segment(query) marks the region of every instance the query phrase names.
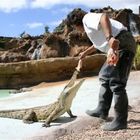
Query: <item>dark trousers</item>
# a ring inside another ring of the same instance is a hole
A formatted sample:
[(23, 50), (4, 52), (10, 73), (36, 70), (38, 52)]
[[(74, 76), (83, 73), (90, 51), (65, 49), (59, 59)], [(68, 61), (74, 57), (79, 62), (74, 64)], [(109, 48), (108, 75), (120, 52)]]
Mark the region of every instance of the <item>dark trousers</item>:
[(112, 94), (118, 94), (116, 93), (126, 94), (126, 90), (125, 90), (128, 78), (132, 64), (132, 62), (134, 57), (134, 53), (131, 52), (126, 50), (122, 50), (124, 51), (120, 51), (119, 56), (119, 60), (116, 66), (111, 66), (109, 65), (105, 62), (100, 71), (99, 75), (99, 79), (101, 83), (101, 85), (100, 92), (102, 93), (107, 92), (106, 96), (110, 96), (110, 98), (105, 97), (110, 103), (112, 100)]
[(105, 62), (100, 71), (99, 75), (99, 79), (101, 83), (101, 87), (102, 86), (108, 89), (109, 88), (113, 93), (122, 91), (125, 92), (125, 88), (127, 83), (128, 78), (132, 64), (133, 59), (134, 57), (134, 53), (131, 52), (126, 50), (123, 50), (119, 52), (119, 60), (116, 66), (111, 66), (109, 65)]
[(114, 120), (120, 123), (124, 123), (125, 125), (127, 124), (128, 108), (128, 100), (126, 90), (126, 86), (129, 75), (133, 60), (134, 56), (134, 53), (128, 50), (121, 50), (119, 53), (119, 60), (116, 66), (111, 66), (109, 65), (105, 62), (100, 71), (99, 75), (99, 79), (101, 84), (99, 96), (99, 102), (98, 107), (104, 115), (108, 115), (109, 110), (111, 105), (112, 99), (114, 96), (114, 104), (115, 116)]
[(108, 62), (105, 62), (100, 71), (99, 76), (100, 83), (101, 85), (99, 95), (99, 100), (97, 108), (93, 111), (91, 112), (93, 116), (97, 116), (102, 118), (106, 118), (108, 115), (110, 107), (112, 102), (112, 98), (114, 98), (114, 108), (115, 116), (111, 124), (109, 125), (105, 125), (103, 129), (106, 130), (116, 130), (123, 129), (127, 128), (128, 106), (128, 99), (126, 91), (126, 87), (129, 75), (135, 54), (136, 50), (136, 45), (134, 39), (130, 33), (126, 31), (122, 31), (116, 38), (120, 41), (119, 50), (119, 61), (118, 61), (116, 66), (111, 66), (106, 63)]

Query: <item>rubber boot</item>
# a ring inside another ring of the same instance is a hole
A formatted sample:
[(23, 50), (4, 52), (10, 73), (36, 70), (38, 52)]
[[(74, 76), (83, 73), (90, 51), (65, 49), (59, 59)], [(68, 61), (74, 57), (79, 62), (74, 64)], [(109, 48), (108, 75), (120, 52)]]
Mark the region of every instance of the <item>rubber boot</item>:
[(115, 104), (114, 108), (115, 116), (112, 122), (111, 123), (107, 123), (103, 126), (102, 127), (103, 130), (108, 131), (114, 131), (122, 129), (126, 129), (127, 128), (127, 124), (128, 110), (128, 101), (127, 94), (125, 93), (118, 93), (120, 94), (115, 94), (114, 97)]
[(113, 95), (110, 89), (105, 87), (105, 84), (104, 86), (102, 85), (100, 89), (99, 98), (99, 100), (97, 108), (94, 110), (87, 110), (86, 113), (91, 116), (96, 117), (98, 117), (105, 120), (108, 118), (108, 115), (112, 100), (112, 97)]

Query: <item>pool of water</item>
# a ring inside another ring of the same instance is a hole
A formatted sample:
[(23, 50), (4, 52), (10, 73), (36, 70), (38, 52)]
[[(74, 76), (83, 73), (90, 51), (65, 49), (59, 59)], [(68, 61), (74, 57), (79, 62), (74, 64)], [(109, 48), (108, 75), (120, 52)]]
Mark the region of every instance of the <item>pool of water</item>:
[(9, 91), (11, 90), (2, 89), (4, 90), (0, 90), (0, 98), (6, 97), (10, 96)]

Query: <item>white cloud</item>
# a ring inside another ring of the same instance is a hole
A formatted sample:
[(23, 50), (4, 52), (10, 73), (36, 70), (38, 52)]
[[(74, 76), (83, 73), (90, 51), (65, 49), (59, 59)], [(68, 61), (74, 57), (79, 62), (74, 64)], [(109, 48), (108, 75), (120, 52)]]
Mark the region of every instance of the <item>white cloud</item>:
[(44, 25), (43, 23), (39, 22), (35, 22), (31, 23), (28, 23), (25, 25), (31, 29), (40, 27)]
[(0, 11), (6, 12), (6, 13), (18, 11), (20, 9), (26, 8), (28, 4), (27, 1), (28, 0), (0, 0)]
[(49, 25), (53, 26), (57, 26), (63, 21), (61, 20), (57, 20), (59, 21), (55, 21), (49, 22)]
[(126, 1), (118, 0), (72, 0), (74, 1), (66, 0), (50, 0), (52, 1), (48, 0), (33, 0), (31, 4), (31, 7), (36, 8), (44, 8), (48, 9), (54, 6), (59, 4), (72, 5), (82, 5), (86, 6), (90, 8), (99, 7), (104, 7), (109, 6), (109, 5), (115, 9), (118, 9), (129, 8), (133, 10), (134, 10), (134, 12), (138, 13), (138, 7), (140, 4), (139, 0), (124, 0)]
[(55, 9), (52, 11), (50, 11), (54, 14), (64, 13), (67, 14), (71, 11), (73, 10), (73, 8), (69, 8), (65, 6), (64, 7), (56, 10)]
[[(139, 4), (135, 3), (130, 4), (132, 5), (127, 4), (129, 5), (126, 5), (126, 8), (129, 8), (133, 10), (133, 12), (138, 14), (139, 13), (139, 9), (140, 3)], [(131, 6), (131, 7), (130, 8), (130, 6)]]
[[(109, 5), (115, 9), (118, 9), (129, 8), (133, 10), (134, 10), (134, 12), (138, 13), (138, 7), (140, 4), (139, 0), (107, 0), (72, 0), (74, 1), (66, 0), (0, 0), (0, 10), (4, 12), (10, 12), (17, 11), (24, 8), (43, 8), (48, 9), (53, 7), (53, 6), (61, 4), (62, 5), (83, 5), (88, 7), (91, 8), (105, 7)], [(66, 11), (68, 10), (66, 9), (62, 9)]]
[(61, 9), (60, 8), (60, 12), (68, 13), (74, 9), (71, 8), (65, 7)]
[(16, 25), (12, 23), (8, 25), (12, 26), (10, 27), (14, 27)]
[(87, 1), (83, 0), (76, 0), (72, 1), (68, 0), (50, 0), (52, 1), (48, 0), (34, 0), (31, 4), (32, 7), (37, 8), (37, 7), (42, 8), (47, 8), (48, 9), (56, 5), (60, 4), (67, 5), (72, 5), (70, 4), (75, 5), (77, 5), (82, 4), (80, 5), (90, 6), (91, 4), (92, 3), (96, 1), (99, 1), (97, 0), (85, 0)]

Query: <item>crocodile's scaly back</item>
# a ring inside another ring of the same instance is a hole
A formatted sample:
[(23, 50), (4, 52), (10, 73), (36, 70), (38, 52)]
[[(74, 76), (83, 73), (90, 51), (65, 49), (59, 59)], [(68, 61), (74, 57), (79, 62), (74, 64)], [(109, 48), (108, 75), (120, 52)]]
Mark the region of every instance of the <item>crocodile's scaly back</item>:
[(26, 113), (26, 111), (24, 110), (18, 109), (20, 110), (8, 110), (0, 111), (0, 117), (12, 118), (17, 119), (23, 119), (23, 115), (24, 117)]
[[(25, 116), (26, 115), (30, 114), (31, 112), (35, 112), (38, 119), (39, 120), (45, 119), (47, 117), (46, 114), (46, 110), (48, 113), (52, 111), (53, 107), (52, 110), (50, 107), (53, 105), (51, 104), (49, 105), (41, 106), (30, 108), (24, 109), (20, 109), (6, 110), (0, 110), (0, 117), (10, 118), (19, 119), (23, 119)], [(53, 103), (56, 104), (56, 103), (57, 102)], [(48, 109), (49, 108), (51, 109)]]

